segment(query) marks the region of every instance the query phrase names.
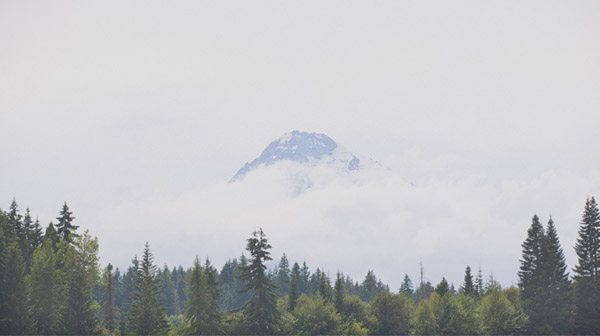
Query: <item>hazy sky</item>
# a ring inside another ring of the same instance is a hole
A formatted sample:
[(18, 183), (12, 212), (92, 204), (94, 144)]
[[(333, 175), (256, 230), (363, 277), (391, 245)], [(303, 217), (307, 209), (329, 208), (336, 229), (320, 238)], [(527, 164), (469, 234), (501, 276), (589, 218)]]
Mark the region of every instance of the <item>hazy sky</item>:
[[(265, 226), (278, 258), (284, 250), (293, 258), (334, 272), (339, 268), (361, 278), (369, 267), (396, 289), (405, 271), (416, 278), (420, 259), (425, 265), (427, 279), (437, 283), (443, 274), (458, 284), (466, 264), (492, 272), (506, 284), (515, 280), (520, 248), (533, 212), (545, 220), (553, 214), (571, 267), (575, 261), (572, 247), (585, 197), (600, 194), (600, 1), (20, 1), (0, 0), (0, 206), (6, 209), (14, 195), (22, 207), (29, 206), (45, 225), (56, 216), (63, 201), (69, 201), (79, 224), (100, 238), (102, 261), (124, 266), (149, 240), (159, 263), (190, 265), (194, 255), (209, 256), (218, 264), (243, 252), (245, 238), (256, 227)], [(243, 185), (227, 185), (228, 180), (243, 163), (255, 157), (272, 140), (293, 129), (324, 132), (362, 158), (373, 158), (391, 169), (389, 175), (372, 177), (366, 172), (358, 186), (341, 179), (298, 197), (287, 197), (275, 172), (263, 172)]]

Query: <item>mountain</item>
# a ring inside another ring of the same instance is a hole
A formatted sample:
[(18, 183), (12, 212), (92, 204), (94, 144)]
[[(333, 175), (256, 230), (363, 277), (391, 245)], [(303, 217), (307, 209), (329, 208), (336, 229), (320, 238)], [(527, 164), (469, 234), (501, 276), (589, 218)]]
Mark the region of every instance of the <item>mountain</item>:
[(261, 166), (268, 166), (278, 162), (287, 161), (291, 161), (311, 165), (323, 164), (334, 165), (346, 171), (358, 170), (360, 167), (360, 159), (353, 154), (340, 147), (335, 141), (325, 134), (317, 133), (311, 133), (294, 130), (271, 142), (258, 157), (242, 166), (233, 177), (232, 181), (238, 180), (254, 169)]

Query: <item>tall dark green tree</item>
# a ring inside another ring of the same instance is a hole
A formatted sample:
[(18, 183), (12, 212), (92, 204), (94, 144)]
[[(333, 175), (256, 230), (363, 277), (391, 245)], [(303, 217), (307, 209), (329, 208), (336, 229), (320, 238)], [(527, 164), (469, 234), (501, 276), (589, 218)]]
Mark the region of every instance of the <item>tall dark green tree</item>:
[(480, 297), (484, 295), (484, 286), (483, 273), (480, 266), (479, 266), (477, 276), (475, 280), (475, 288), (477, 297)]
[(27, 300), (25, 284), (25, 264), (17, 241), (10, 239), (11, 233), (5, 233), (5, 227), (0, 227), (0, 334), (27, 334), (33, 332), (32, 323), (27, 306)]
[(137, 274), (135, 284), (135, 289), (129, 313), (129, 324), (130, 332), (143, 335), (165, 334), (167, 329), (168, 325), (166, 320), (164, 304), (160, 284), (157, 278), (157, 268), (153, 263), (153, 257), (148, 243), (146, 242), (142, 259)]
[(461, 288), (462, 292), (467, 295), (472, 296), (476, 296), (476, 291), (470, 266), (467, 266), (465, 270), (464, 282)]
[(408, 274), (405, 274), (404, 278), (399, 291), (400, 291), (400, 293), (404, 294), (410, 297), (412, 297), (414, 295), (414, 291), (413, 284)]
[(443, 277), (440, 283), (436, 286), (435, 291), (438, 295), (442, 296), (448, 293), (449, 293), (449, 285), (445, 277)]
[(180, 306), (176, 289), (173, 279), (172, 274), (167, 265), (164, 265), (162, 272), (159, 269), (158, 277), (161, 284), (162, 291), (163, 295), (163, 299), (165, 306), (167, 316), (175, 315), (179, 314), (180, 310), (179, 309)]
[(291, 275), (289, 292), (288, 299), (288, 309), (290, 312), (293, 311), (297, 303), (297, 301), (300, 295), (299, 285), (300, 279), (300, 269), (299, 265), (296, 261), (292, 268)]
[(271, 246), (268, 242), (263, 230), (259, 229), (258, 231), (253, 232), (252, 236), (247, 241), (247, 248), (251, 257), (248, 265), (243, 268), (242, 275), (247, 284), (246, 290), (252, 293), (250, 299), (244, 308), (244, 313), (247, 323), (247, 332), (253, 334), (265, 335), (274, 333), (279, 319), (279, 314), (276, 308), (276, 287), (267, 275), (265, 262), (271, 260), (270, 252)]
[(546, 299), (545, 305), (546, 309), (544, 313), (547, 324), (552, 333), (561, 334), (567, 334), (571, 332), (572, 313), (571, 287), (565, 258), (553, 220), (550, 218), (546, 228), (544, 255), (545, 290), (544, 295)]
[(73, 225), (73, 220), (76, 218), (72, 216), (72, 212), (70, 211), (68, 206), (66, 202), (65, 202), (60, 212), (59, 217), (55, 218), (58, 220), (57, 229), (58, 236), (63, 240), (68, 241), (66, 242), (71, 242), (73, 238), (77, 236), (75, 231), (80, 227)]
[(338, 271), (336, 274), (336, 280), (334, 286), (334, 304), (338, 312), (341, 312), (343, 307), (345, 293), (344, 292), (344, 281), (342, 276)]
[(44, 237), (43, 240), (45, 241), (49, 241), (52, 246), (55, 248), (60, 239), (55, 227), (52, 222), (50, 222), (45, 231)]
[(289, 291), (290, 283), (290, 271), (289, 262), (284, 252), (281, 258), (276, 271), (275, 278), (279, 293), (283, 295)]
[(534, 215), (532, 219), (532, 223), (527, 232), (527, 237), (522, 246), (522, 252), (521, 265), (518, 274), (524, 309), (529, 316), (529, 333), (545, 333), (549, 332), (546, 321), (545, 312), (546, 314), (545, 291), (546, 273), (544, 268), (545, 250), (545, 241), (546, 239), (544, 229), (539, 220), (538, 216)]
[(377, 286), (377, 279), (372, 270), (369, 270), (366, 275), (361, 285), (361, 289), (360, 298), (365, 301), (370, 301), (372, 297), (376, 295), (378, 291)]
[(320, 276), (319, 282), (319, 286), (318, 295), (319, 295), (323, 298), (325, 302), (331, 302), (332, 296), (331, 291), (331, 286), (329, 278), (323, 271)]
[(112, 271), (114, 267), (109, 263), (104, 271), (103, 278), (103, 299), (102, 306), (103, 324), (105, 328), (112, 332), (116, 329), (118, 314), (117, 310), (115, 306), (116, 290), (115, 281), (115, 277)]
[(219, 309), (218, 300), (217, 275), (214, 269), (207, 260), (205, 267), (202, 267), (198, 258), (196, 258), (192, 269), (189, 275), (187, 294), (188, 299), (185, 304), (185, 308), (184, 315), (188, 325), (186, 332), (191, 335), (215, 335), (222, 333), (221, 321), (222, 317)]
[(38, 218), (37, 220), (37, 217), (33, 224), (30, 234), (30, 238), (29, 240), (31, 253), (33, 256), (33, 251), (37, 248), (41, 246), (43, 242), (43, 230)]
[(600, 213), (595, 198), (587, 199), (582, 219), (580, 225), (575, 249), (578, 259), (577, 264), (574, 269), (575, 277), (575, 332), (579, 334), (600, 334)]

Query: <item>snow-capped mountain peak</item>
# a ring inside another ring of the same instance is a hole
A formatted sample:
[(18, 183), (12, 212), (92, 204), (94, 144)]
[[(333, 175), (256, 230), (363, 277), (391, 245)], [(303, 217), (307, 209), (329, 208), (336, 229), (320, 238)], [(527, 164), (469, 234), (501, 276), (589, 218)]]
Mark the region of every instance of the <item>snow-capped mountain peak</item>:
[(311, 133), (294, 130), (271, 142), (256, 159), (246, 163), (233, 177), (232, 181), (238, 180), (246, 174), (259, 166), (266, 166), (283, 161), (290, 161), (309, 164), (317, 164), (322, 163), (339, 165), (342, 168), (349, 171), (359, 169), (360, 165), (360, 159), (353, 154), (340, 147), (335, 141), (325, 134), (317, 133)]

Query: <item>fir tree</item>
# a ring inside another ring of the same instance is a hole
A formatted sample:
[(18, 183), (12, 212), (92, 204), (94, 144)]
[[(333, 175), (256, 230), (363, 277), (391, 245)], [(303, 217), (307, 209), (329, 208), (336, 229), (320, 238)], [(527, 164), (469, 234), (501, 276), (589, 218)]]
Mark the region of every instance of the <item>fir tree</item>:
[(337, 311), (340, 312), (342, 311), (344, 299), (344, 288), (342, 275), (338, 272), (337, 271), (336, 278), (336, 279), (334, 287), (334, 303)]
[(299, 287), (300, 277), (300, 269), (299, 265), (296, 261), (292, 268), (291, 275), (289, 292), (288, 299), (288, 309), (291, 313), (293, 311), (296, 305), (298, 299), (300, 295)]
[(443, 277), (440, 283), (436, 286), (435, 291), (438, 295), (443, 296), (448, 293), (449, 293), (449, 285), (445, 277)]
[(248, 325), (248, 333), (263, 335), (274, 333), (279, 319), (279, 315), (276, 306), (276, 287), (267, 275), (265, 262), (271, 260), (270, 252), (271, 246), (268, 242), (262, 228), (257, 231), (253, 232), (252, 237), (247, 240), (247, 249), (251, 256), (249, 264), (242, 269), (242, 276), (247, 284), (246, 290), (252, 293), (250, 299), (244, 308), (244, 312)]
[(79, 227), (72, 224), (72, 223), (75, 218), (72, 214), (66, 202), (65, 202), (59, 215), (56, 219), (58, 220), (57, 229), (58, 236), (63, 240), (68, 241), (66, 242), (71, 242), (73, 238), (77, 236), (75, 232)]
[(481, 267), (479, 267), (478, 270), (477, 277), (475, 281), (475, 289), (477, 297), (479, 297), (483, 296), (484, 292), (484, 288), (483, 273), (481, 269)]
[(149, 244), (146, 243), (142, 259), (136, 276), (135, 289), (129, 314), (129, 324), (131, 332), (143, 335), (160, 334), (165, 333), (168, 326), (166, 319), (164, 305), (160, 285), (157, 278), (157, 268), (153, 263), (153, 257), (150, 251)]
[(465, 270), (464, 282), (462, 288), (461, 286), (461, 290), (464, 294), (472, 296), (476, 296), (476, 291), (475, 286), (473, 282), (473, 277), (472, 275), (470, 266), (467, 266)]
[(572, 309), (571, 302), (570, 282), (563, 250), (561, 246), (553, 220), (550, 218), (546, 230), (544, 256), (545, 287), (544, 296), (546, 297), (545, 304), (546, 308), (544, 316), (552, 333), (563, 334), (569, 333), (571, 329), (571, 313)]
[(34, 222), (31, 230), (31, 234), (29, 242), (30, 244), (30, 249), (33, 256), (33, 251), (37, 248), (41, 246), (43, 242), (43, 230), (41, 225), (40, 224), (39, 219), (36, 218), (35, 222)]
[(52, 222), (50, 222), (45, 231), (44, 237), (43, 240), (45, 241), (49, 241), (51, 245), (51, 246), (56, 247), (56, 246), (60, 239), (56, 230), (55, 227)]
[(109, 263), (105, 269), (103, 275), (104, 289), (102, 306), (103, 322), (104, 327), (110, 331), (114, 331), (116, 327), (117, 312), (115, 306), (116, 289), (115, 284), (115, 277), (112, 272), (113, 266)]
[(576, 243), (575, 250), (578, 258), (578, 262), (574, 269), (575, 277), (575, 332), (582, 334), (600, 334), (600, 213), (596, 201), (593, 197), (586, 201), (584, 212), (578, 233), (579, 235)]
[(371, 300), (372, 297), (376, 294), (377, 294), (377, 279), (372, 270), (369, 270), (366, 275), (361, 286), (361, 296), (360, 294), (361, 299), (367, 302)]
[(283, 295), (289, 291), (290, 281), (290, 273), (289, 262), (285, 253), (282, 256), (277, 268), (276, 277), (276, 281), (278, 288), (279, 293)]
[(409, 274), (405, 274), (403, 281), (400, 288), (399, 292), (408, 296), (411, 297), (414, 295), (414, 291), (412, 282), (408, 275)]
[(163, 270), (159, 272), (158, 277), (160, 281), (163, 295), (163, 299), (165, 306), (167, 316), (175, 315), (179, 314), (179, 303), (178, 297), (172, 275), (167, 265), (164, 265)]
[(522, 295), (524, 308), (530, 319), (530, 325), (529, 332), (532, 333), (548, 332), (545, 321), (545, 286), (546, 276), (544, 268), (545, 233), (537, 215), (533, 215), (532, 223), (527, 232), (527, 237), (522, 246), (523, 249), (520, 269), (518, 273), (519, 279), (519, 285)]
[(302, 264), (302, 269), (301, 267), (300, 273), (299, 290), (301, 294), (308, 294), (309, 292), (308, 288), (310, 276), (311, 276), (310, 271), (305, 261)]
[(322, 272), (319, 279), (319, 286), (318, 295), (320, 295), (324, 300), (324, 301), (329, 303), (332, 299), (331, 294), (331, 287), (329, 279), (326, 274)]
[(21, 252), (17, 242), (8, 240), (4, 232), (4, 228), (0, 228), (0, 334), (27, 334), (33, 332), (32, 325), (27, 307), (27, 300), (25, 284), (25, 263), (21, 256)]
[(200, 264), (200, 260), (196, 257), (193, 267), (189, 276), (187, 291), (188, 300), (186, 302), (184, 315), (188, 325), (186, 332), (191, 335), (213, 335), (221, 333), (221, 314), (219, 310), (218, 299), (217, 277), (216, 270), (209, 264), (208, 259), (204, 269)]

